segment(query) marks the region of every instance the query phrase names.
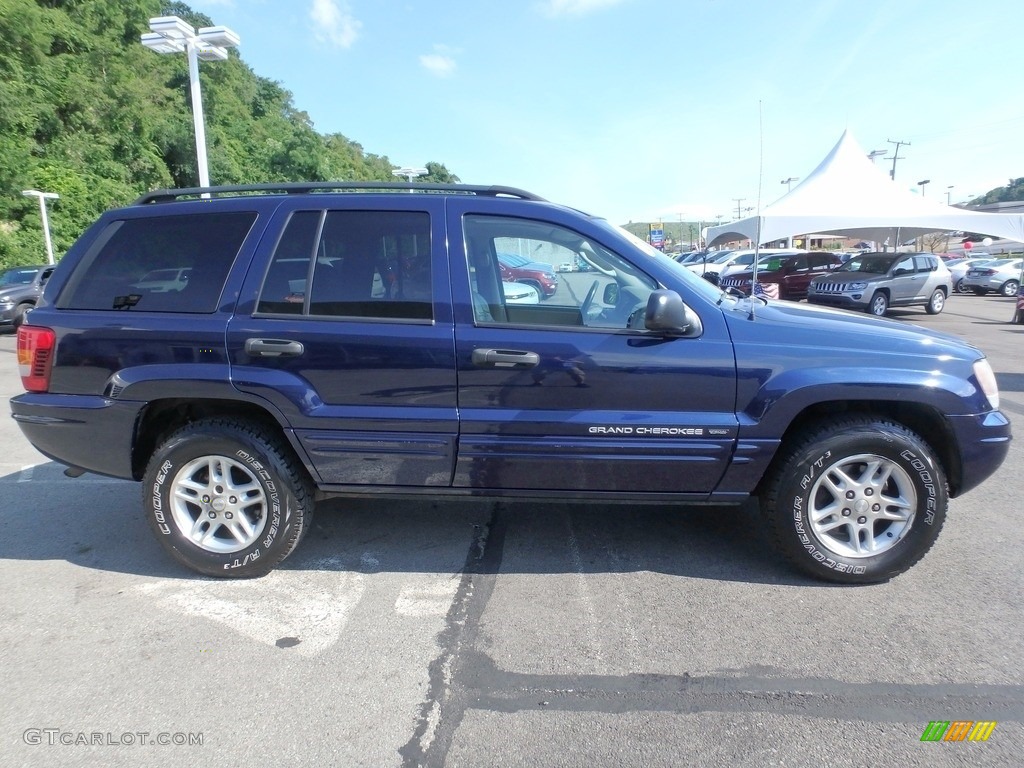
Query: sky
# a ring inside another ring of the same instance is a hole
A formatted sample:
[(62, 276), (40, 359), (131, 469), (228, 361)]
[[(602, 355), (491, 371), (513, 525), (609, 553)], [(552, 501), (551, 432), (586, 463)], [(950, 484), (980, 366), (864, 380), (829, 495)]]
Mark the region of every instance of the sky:
[(959, 203), (1024, 175), (1024, 117), (1018, 39), (1024, 27), (1024, 2), (1014, 0), (436, 0), (194, 0), (188, 5), (241, 35), (240, 55), (256, 74), (280, 83), (321, 134), (338, 133), (402, 167), (441, 162), (464, 183), (515, 186), (620, 224), (649, 221), (728, 221), (757, 212), (808, 176), (848, 129), (866, 151), (886, 151), (874, 161), (889, 173), (896, 148), (895, 182), (926, 197)]

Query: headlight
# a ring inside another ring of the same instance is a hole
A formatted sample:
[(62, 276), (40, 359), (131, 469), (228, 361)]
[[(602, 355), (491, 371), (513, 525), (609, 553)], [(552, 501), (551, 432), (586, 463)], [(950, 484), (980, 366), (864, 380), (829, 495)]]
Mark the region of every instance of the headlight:
[(982, 390), (993, 409), (999, 409), (999, 395), (997, 382), (993, 371), (989, 362), (985, 357), (976, 361), (973, 365), (974, 374)]
[(868, 283), (864, 282), (859, 282), (855, 283), (850, 283), (845, 286), (844, 291), (861, 291), (867, 288)]

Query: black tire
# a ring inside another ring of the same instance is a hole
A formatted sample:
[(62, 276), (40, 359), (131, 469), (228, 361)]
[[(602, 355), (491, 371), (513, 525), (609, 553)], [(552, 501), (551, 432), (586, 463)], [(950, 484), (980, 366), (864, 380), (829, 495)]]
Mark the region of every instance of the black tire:
[(12, 327), (15, 332), (24, 324), (27, 314), (35, 306), (32, 304), (24, 303), (15, 307), (12, 320)]
[(963, 278), (959, 278), (956, 282), (953, 289), (955, 293), (966, 293), (967, 291), (963, 284)]
[(920, 560), (934, 544), (944, 523), (948, 505), (948, 490), (944, 471), (927, 444), (919, 436), (902, 425), (885, 419), (849, 418), (822, 423), (804, 432), (783, 449), (766, 479), (761, 498), (769, 529), (778, 550), (801, 571), (822, 580), (852, 584), (881, 583), (903, 572)]
[(867, 312), (877, 317), (882, 317), (886, 314), (889, 304), (888, 296), (884, 292), (880, 291), (873, 295), (867, 308)]
[(1014, 280), (1009, 280), (1003, 284), (1000, 289), (1000, 294), (1005, 297), (1016, 297), (1019, 287), (1018, 281)]
[(936, 289), (931, 296), (927, 305), (926, 306), (926, 312), (929, 314), (936, 315), (940, 313), (944, 307), (946, 296), (945, 292), (941, 289)]
[(283, 561), (295, 548), (312, 521), (314, 498), (311, 481), (289, 448), (278, 438), (249, 421), (224, 418), (213, 418), (192, 423), (176, 431), (156, 449), (145, 472), (143, 499), (147, 517), (161, 544), (176, 560), (195, 571), (212, 577), (245, 578), (263, 576)]

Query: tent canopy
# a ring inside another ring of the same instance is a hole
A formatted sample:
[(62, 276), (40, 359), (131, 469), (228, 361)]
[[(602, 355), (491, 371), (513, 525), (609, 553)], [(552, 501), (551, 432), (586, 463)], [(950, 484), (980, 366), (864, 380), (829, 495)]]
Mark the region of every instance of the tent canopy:
[(709, 246), (744, 238), (756, 243), (765, 243), (796, 235), (826, 233), (897, 245), (927, 233), (945, 231), (964, 231), (1024, 242), (1024, 215), (988, 213), (964, 210), (920, 197), (898, 186), (868, 158), (867, 154), (847, 129), (829, 154), (810, 175), (783, 197), (763, 209), (758, 215), (708, 228), (705, 240)]

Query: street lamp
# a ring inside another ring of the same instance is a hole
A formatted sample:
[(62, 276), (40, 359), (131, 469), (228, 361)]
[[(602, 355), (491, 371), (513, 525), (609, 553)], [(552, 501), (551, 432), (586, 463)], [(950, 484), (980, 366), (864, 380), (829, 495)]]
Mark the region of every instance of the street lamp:
[(395, 177), (406, 177), (409, 183), (412, 183), (414, 178), (428, 174), (427, 168), (419, 168), (403, 167), (405, 168), (394, 169), (392, 172)]
[(240, 38), (233, 30), (223, 26), (204, 27), (197, 30), (178, 16), (163, 16), (149, 19), (150, 32), (141, 35), (141, 43), (157, 53), (166, 54), (183, 52), (187, 53), (199, 179), (200, 187), (210, 187), (206, 147), (205, 128), (198, 67), (198, 60), (211, 61), (222, 61), (228, 58), (227, 48), (239, 46)]
[(876, 157), (883, 157), (887, 154), (887, 150), (872, 150), (867, 156), (869, 160), (871, 160), (873, 164)]
[(918, 182), (918, 186), (920, 187), (921, 191), (922, 199), (925, 195), (925, 186), (930, 182), (929, 178)]
[(47, 212), (45, 200), (50, 199), (59, 199), (58, 193), (43, 192), (33, 189), (21, 191), (24, 196), (38, 198), (46, 251), (49, 264), (54, 264), (54, 259)]
[(947, 195), (947, 205), (948, 207), (951, 203), (951, 194), (950, 190), (953, 189), (955, 185), (948, 185), (947, 188), (946, 197)]
[(791, 183), (798, 180), (800, 177), (788, 177), (780, 182), (787, 185), (787, 192), (791, 190)]

